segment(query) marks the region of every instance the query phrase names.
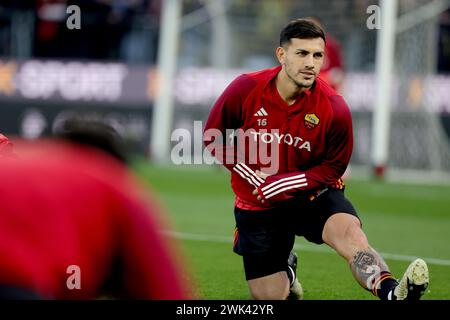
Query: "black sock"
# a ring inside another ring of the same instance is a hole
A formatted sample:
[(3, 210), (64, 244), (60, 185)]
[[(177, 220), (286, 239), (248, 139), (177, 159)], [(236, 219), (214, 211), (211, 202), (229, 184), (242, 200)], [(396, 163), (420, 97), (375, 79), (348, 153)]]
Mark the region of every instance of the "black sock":
[[(394, 300), (396, 299), (393, 293), (394, 288), (398, 285), (398, 284), (397, 280), (393, 277), (391, 273), (387, 271), (383, 271), (382, 273), (381, 271), (380, 277), (376, 284), (374, 286), (380, 288), (375, 289), (375, 287), (372, 291), (372, 293), (376, 296), (380, 298), (380, 300)], [(389, 293), (392, 291), (391, 295)]]

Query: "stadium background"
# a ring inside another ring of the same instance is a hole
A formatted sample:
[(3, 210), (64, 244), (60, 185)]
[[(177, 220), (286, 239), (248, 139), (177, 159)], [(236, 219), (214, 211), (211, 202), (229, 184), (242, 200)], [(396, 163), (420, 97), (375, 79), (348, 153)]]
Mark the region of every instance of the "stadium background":
[[(269, 67), (277, 63), (273, 54), (279, 31), (288, 20), (302, 16), (316, 16), (340, 43), (345, 65), (345, 80), (342, 91), (351, 108), (354, 120), (355, 145), (347, 191), (359, 212), (372, 245), (382, 252), (395, 274), (399, 277), (413, 256), (425, 257), (430, 264), (431, 285), (426, 299), (450, 299), (450, 293), (450, 89), (450, 2), (445, 0), (399, 0), (398, 16), (404, 18), (395, 39), (394, 74), (392, 97), (387, 173), (383, 181), (372, 179), (371, 170), (372, 120), (375, 96), (375, 76), (377, 31), (367, 28), (367, 8), (380, 2), (365, 0), (308, 1), (280, 0), (226, 0), (220, 1), (180, 0), (182, 12), (179, 32), (176, 36), (177, 52), (172, 94), (174, 107), (170, 130), (182, 128), (194, 132), (194, 121), (205, 121), (211, 105), (226, 85), (239, 73)], [(158, 193), (175, 227), (168, 235), (179, 238), (191, 260), (193, 280), (198, 283), (201, 297), (207, 299), (249, 299), (240, 260), (230, 249), (234, 224), (232, 210), (233, 197), (229, 187), (228, 173), (221, 169), (198, 165), (172, 166), (169, 158), (161, 164), (152, 162), (150, 141), (160, 139), (152, 131), (156, 99), (161, 86), (158, 82), (158, 49), (160, 41), (163, 3), (159, 0), (4, 1), (0, 2), (0, 133), (32, 139), (49, 135), (65, 118), (73, 116), (101, 119), (113, 125), (125, 138), (136, 157), (135, 172)], [(347, 265), (323, 246), (313, 246), (298, 238), (296, 247), (300, 257), (300, 279), (304, 285), (307, 299), (371, 299), (352, 279)], [(81, 8), (81, 29), (68, 30), (66, 8), (74, 3)], [(192, 160), (203, 156), (193, 149)], [(162, 141), (173, 146), (176, 141)]]

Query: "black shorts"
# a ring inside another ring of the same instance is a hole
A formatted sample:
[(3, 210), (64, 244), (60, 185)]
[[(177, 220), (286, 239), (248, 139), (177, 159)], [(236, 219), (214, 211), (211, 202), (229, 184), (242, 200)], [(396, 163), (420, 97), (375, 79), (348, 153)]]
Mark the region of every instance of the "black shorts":
[(359, 218), (352, 204), (346, 199), (342, 190), (330, 189), (312, 201), (295, 199), (281, 204), (272, 209), (261, 211), (249, 211), (235, 208), (236, 228), (233, 251), (243, 256), (245, 273), (247, 280), (258, 278), (281, 271), (287, 270), (287, 260), (294, 244), (296, 235), (305, 237), (308, 241), (318, 244), (323, 244), (322, 233), (326, 220), (334, 214), (342, 212), (350, 214)]

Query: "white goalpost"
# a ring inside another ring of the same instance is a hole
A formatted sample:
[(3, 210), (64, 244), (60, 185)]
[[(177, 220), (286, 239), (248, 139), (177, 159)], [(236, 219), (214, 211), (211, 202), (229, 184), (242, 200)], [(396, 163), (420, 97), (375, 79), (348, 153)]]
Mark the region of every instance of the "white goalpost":
[(179, 39), (181, 13), (182, 11), (182, 0), (163, 0), (162, 12), (161, 31), (158, 50), (157, 75), (158, 73), (157, 94), (153, 111), (150, 140), (151, 139), (150, 151), (152, 159), (156, 162), (164, 163), (168, 158), (170, 147), (170, 139), (172, 123), (174, 103), (173, 99), (174, 75), (176, 71), (177, 52)]
[(378, 34), (377, 40), (376, 63), (376, 99), (373, 113), (372, 148), (372, 160), (375, 176), (383, 176), (388, 156), (390, 129), (390, 112), (391, 96), (392, 78), (395, 47), (395, 32), (397, 16), (397, 0), (381, 0), (381, 27)]
[(158, 51), (157, 72), (158, 88), (154, 106), (151, 129), (150, 144), (150, 151), (152, 160), (156, 163), (166, 164), (170, 155), (172, 122), (174, 117), (173, 111), (175, 103), (173, 91), (174, 89), (174, 77), (176, 73), (179, 43), (182, 37), (182, 33), (192, 28), (199, 26), (211, 19), (212, 25), (212, 43), (209, 49), (211, 54), (214, 67), (225, 69), (229, 66), (229, 61), (230, 57), (228, 53), (231, 46), (229, 24), (227, 20), (226, 11), (230, 5), (230, 0), (205, 0), (202, 8), (198, 9), (183, 16), (183, 0), (163, 0), (162, 12), (161, 29)]

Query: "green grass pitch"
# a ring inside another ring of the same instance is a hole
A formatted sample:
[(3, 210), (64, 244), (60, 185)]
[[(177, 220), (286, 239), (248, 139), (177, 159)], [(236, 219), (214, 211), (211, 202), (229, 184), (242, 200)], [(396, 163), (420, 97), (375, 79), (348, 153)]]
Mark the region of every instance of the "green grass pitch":
[[(180, 167), (160, 168), (153, 167), (143, 162), (136, 162), (135, 171), (151, 188), (163, 204), (168, 213), (173, 228), (178, 234), (182, 248), (190, 265), (192, 280), (197, 286), (200, 299), (250, 299), (244, 276), (241, 258), (232, 252), (231, 242), (234, 228), (233, 205), (233, 196), (229, 183), (229, 173), (219, 168)], [(427, 293), (422, 299), (450, 299), (450, 186), (414, 185), (350, 180), (347, 184), (346, 194), (358, 211), (370, 244), (382, 254), (394, 275), (399, 279), (413, 257), (422, 257), (428, 262), (430, 271), (430, 285)], [(323, 300), (330, 299), (376, 299), (368, 292), (364, 290), (354, 281), (347, 263), (326, 245), (317, 245), (309, 243), (302, 238), (297, 238), (295, 249), (299, 256), (299, 267), (298, 274), (305, 291), (305, 299)]]

